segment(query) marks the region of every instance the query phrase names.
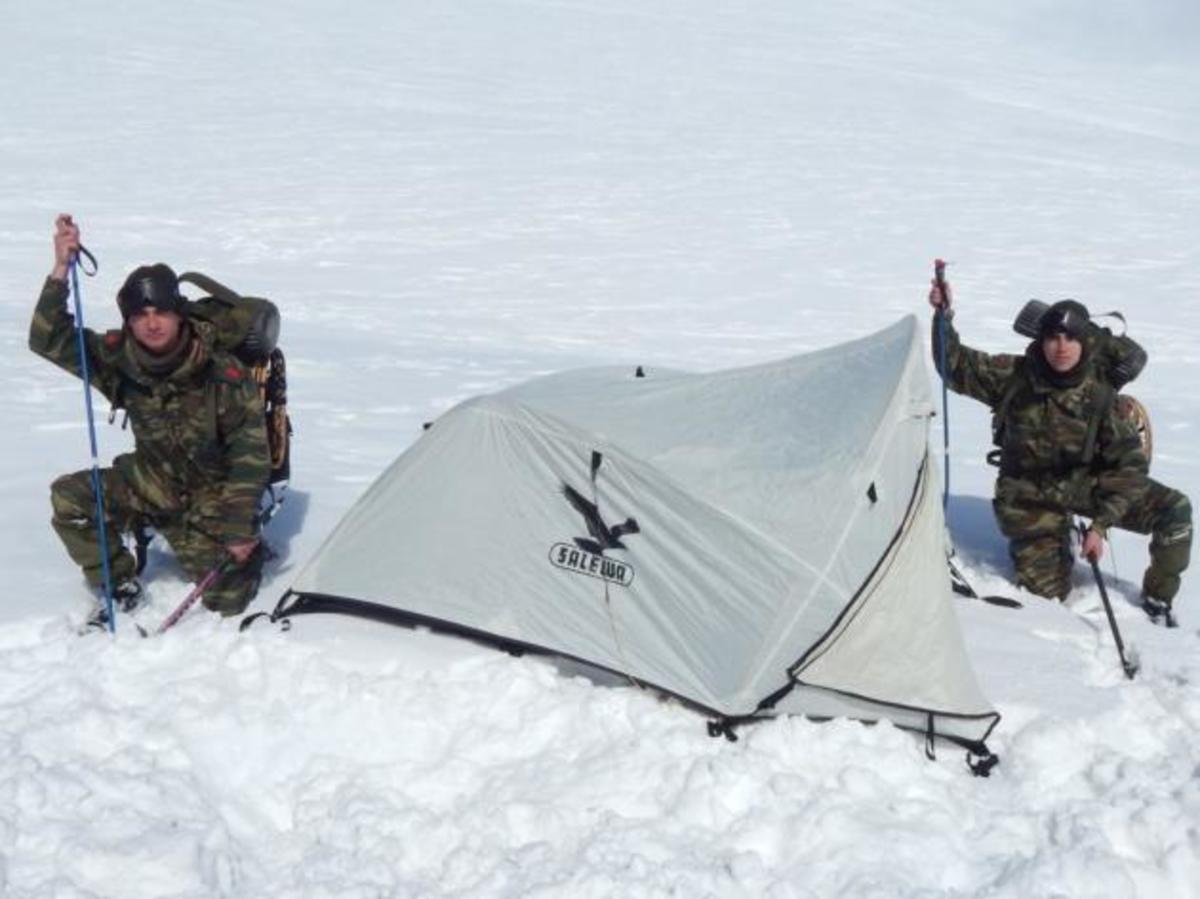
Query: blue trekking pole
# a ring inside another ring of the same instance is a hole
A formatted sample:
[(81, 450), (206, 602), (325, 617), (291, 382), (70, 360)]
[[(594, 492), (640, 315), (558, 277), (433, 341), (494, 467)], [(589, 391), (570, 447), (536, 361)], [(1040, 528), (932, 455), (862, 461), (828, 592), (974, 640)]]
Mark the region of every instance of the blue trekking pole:
[(944, 515), (948, 516), (948, 500), (950, 480), (950, 455), (949, 440), (946, 341), (946, 305), (947, 297), (944, 273), (946, 262), (940, 258), (934, 260), (935, 282), (942, 299), (942, 305), (935, 313), (937, 321), (939, 345), (939, 368), (941, 376), (942, 390), (943, 441), (944, 463), (944, 481), (943, 504)]
[(1019, 601), (1005, 596), (979, 594), (954, 562), (955, 549), (949, 534), (948, 502), (950, 481), (950, 451), (948, 409), (947, 335), (948, 287), (944, 275), (947, 263), (939, 258), (934, 261), (935, 285), (943, 301), (935, 312), (938, 340), (938, 367), (941, 375), (942, 397), (944, 480), (943, 507), (948, 547), (947, 561), (951, 575), (952, 589), (958, 594), (999, 606), (1019, 609), (1023, 607)]
[(115, 615), (103, 491), (99, 467), (97, 443), (92, 401), (89, 366), (84, 331), (84, 322), (78, 276), (78, 253), (72, 253), (69, 264), (70, 285), (73, 297), (80, 372), (83, 382), (91, 455), (91, 477), (96, 506), (96, 520), (98, 526), (103, 578), (103, 594), (110, 633), (115, 633)]

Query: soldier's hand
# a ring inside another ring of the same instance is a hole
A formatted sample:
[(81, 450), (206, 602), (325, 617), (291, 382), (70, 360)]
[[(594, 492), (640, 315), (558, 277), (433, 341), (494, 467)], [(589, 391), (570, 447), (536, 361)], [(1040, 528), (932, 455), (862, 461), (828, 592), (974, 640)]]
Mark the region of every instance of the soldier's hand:
[(1085, 533), (1083, 538), (1081, 550), (1081, 556), (1092, 562), (1099, 562), (1103, 555), (1104, 549), (1104, 538), (1096, 531), (1089, 528)]
[(71, 260), (78, 253), (80, 246), (80, 230), (69, 214), (61, 214), (56, 218), (55, 225), (54, 246), (55, 262), (50, 276), (59, 280), (65, 280)]
[(941, 286), (935, 277), (931, 282), (931, 287), (928, 298), (929, 303), (935, 310), (942, 311), (948, 311), (952, 304), (953, 294), (951, 286), (948, 281), (944, 281)]
[(259, 543), (259, 538), (237, 541), (226, 545), (226, 550), (236, 563), (240, 565), (245, 563), (250, 557)]

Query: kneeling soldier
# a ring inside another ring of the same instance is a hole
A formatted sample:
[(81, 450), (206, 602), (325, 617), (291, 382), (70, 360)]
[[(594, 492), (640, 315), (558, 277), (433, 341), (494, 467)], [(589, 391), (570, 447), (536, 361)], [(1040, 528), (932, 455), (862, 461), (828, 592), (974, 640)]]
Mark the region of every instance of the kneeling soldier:
[[(136, 578), (135, 559), (116, 535), (149, 524), (166, 538), (189, 577), (197, 580), (227, 557), (233, 562), (202, 599), (207, 608), (228, 616), (242, 612), (257, 591), (264, 557), (259, 537), (259, 504), (271, 468), (262, 401), (255, 383), (235, 357), (215, 351), (212, 326), (190, 320), (173, 271), (162, 263), (134, 269), (117, 295), (125, 327), (100, 335), (83, 331), (92, 385), (118, 408), (126, 409), (135, 439), (134, 452), (117, 456), (101, 473), (115, 600), (128, 610), (140, 603), (142, 589)], [(67, 308), (69, 263), (80, 247), (79, 228), (65, 214), (56, 220), (55, 265), (40, 294), (30, 329), (30, 349), (71, 373), (81, 377), (74, 321)], [(93, 588), (101, 585), (103, 565), (90, 469), (59, 477), (51, 486), (52, 525)], [(106, 611), (100, 603), (91, 623), (106, 624)]]
[(1064, 599), (1070, 590), (1072, 515), (1081, 515), (1092, 519), (1083, 539), (1082, 555), (1099, 560), (1107, 530), (1112, 526), (1150, 536), (1150, 563), (1143, 577), (1143, 607), (1152, 618), (1166, 617), (1189, 562), (1192, 527), (1190, 503), (1185, 495), (1148, 477), (1148, 465), (1134, 424), (1118, 415), (1115, 391), (1103, 382), (1095, 364), (1088, 310), (1075, 300), (1065, 300), (1050, 306), (1040, 320), (1038, 338), (1031, 342), (1024, 355), (988, 354), (962, 345), (951, 323), (950, 289), (935, 282), (928, 301), (946, 317), (945, 372), (941, 372), (942, 351), (936, 315), (933, 330), (933, 358), (950, 389), (986, 403), (994, 411), (1000, 469), (993, 505), (999, 528), (1007, 538), (1019, 585), (1043, 597)]

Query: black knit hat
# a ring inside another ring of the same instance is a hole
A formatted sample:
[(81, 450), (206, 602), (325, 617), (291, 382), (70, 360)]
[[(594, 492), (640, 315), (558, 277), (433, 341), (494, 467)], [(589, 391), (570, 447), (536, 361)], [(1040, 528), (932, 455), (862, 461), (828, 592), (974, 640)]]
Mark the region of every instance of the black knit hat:
[(1044, 338), (1062, 333), (1076, 340), (1083, 341), (1088, 331), (1090, 316), (1086, 306), (1076, 300), (1066, 299), (1055, 303), (1044, 313), (1039, 322), (1039, 337)]
[(174, 312), (186, 318), (186, 304), (179, 290), (177, 276), (170, 267), (162, 263), (140, 266), (131, 273), (118, 293), (118, 303), (123, 319), (127, 320), (142, 309), (151, 306), (162, 312)]

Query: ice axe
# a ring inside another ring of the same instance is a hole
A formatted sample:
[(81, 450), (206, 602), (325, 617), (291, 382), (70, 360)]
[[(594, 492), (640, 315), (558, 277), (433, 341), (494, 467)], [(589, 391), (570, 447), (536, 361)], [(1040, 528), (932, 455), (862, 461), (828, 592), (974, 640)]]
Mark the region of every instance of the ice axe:
[[(235, 559), (227, 550), (223, 550), (220, 559), (201, 579), (174, 611), (152, 632), (156, 635), (160, 635), (175, 625), (218, 579), (229, 570)], [(259, 513), (259, 523), (260, 529), (265, 527), (279, 511), (285, 497), (282, 491), (277, 494), (273, 487), (267, 487), (272, 503)], [(144, 638), (151, 634), (138, 625), (139, 632)], [(265, 545), (261, 544), (254, 551), (264, 551)]]
[(218, 563), (206, 573), (174, 611), (169, 614), (158, 627), (149, 633), (139, 625), (138, 629), (141, 636), (146, 637), (152, 633), (156, 635), (161, 635), (176, 624), (196, 602), (200, 600), (209, 587), (226, 571), (234, 560), (232, 556), (226, 552)]
[[(1128, 679), (1132, 680), (1140, 668), (1136, 653), (1131, 648), (1127, 659), (1124, 643), (1121, 636), (1098, 562), (1095, 557), (1087, 555), (1088, 560), (1096, 581), (1118, 653), (1123, 671)], [(1076, 523), (1082, 540), (1086, 536), (1087, 528), (1081, 520)]]

